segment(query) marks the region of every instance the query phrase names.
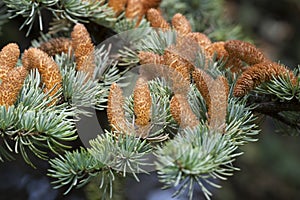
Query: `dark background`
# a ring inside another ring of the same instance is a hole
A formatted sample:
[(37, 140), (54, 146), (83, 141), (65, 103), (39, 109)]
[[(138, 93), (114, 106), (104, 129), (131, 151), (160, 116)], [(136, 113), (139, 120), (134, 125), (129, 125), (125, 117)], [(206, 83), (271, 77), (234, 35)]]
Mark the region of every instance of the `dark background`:
[[(273, 121), (269, 119), (262, 119), (261, 123), (262, 129), (258, 142), (247, 145), (241, 148), (245, 153), (234, 164), (241, 168), (241, 172), (235, 172), (234, 176), (221, 183), (223, 188), (215, 191), (213, 199), (228, 199), (232, 200), (239, 199), (255, 199), (262, 200), (264, 199), (283, 200), (287, 199), (292, 200), (300, 199), (300, 137), (285, 136), (281, 134), (275, 133)], [(256, 44), (267, 54), (269, 58), (275, 61), (280, 61), (292, 68), (300, 64), (300, 0), (226, 0), (226, 7), (224, 8), (227, 15), (234, 23), (241, 24), (245, 33), (251, 37)], [(49, 200), (54, 199), (62, 199), (61, 190), (52, 190), (48, 177), (45, 177), (46, 171), (39, 169), (32, 169), (21, 160), (11, 162), (3, 163), (0, 164), (0, 199), (28, 199), (32, 200), (39, 199)], [(150, 199), (150, 195), (154, 199), (170, 199), (170, 193), (166, 192), (158, 193), (158, 186), (153, 178), (149, 177), (140, 184), (135, 184), (129, 181), (126, 196), (130, 199)], [(31, 39), (36, 38), (38, 32), (34, 32), (29, 38), (25, 38), (25, 32), (17, 30), (22, 20), (18, 22), (14, 21), (6, 24), (3, 28), (0, 43), (1, 48), (9, 42), (16, 42), (20, 45), (22, 50), (28, 48)], [(92, 190), (98, 190), (92, 183), (87, 188), (80, 190), (75, 190), (64, 199), (95, 199)], [(47, 168), (46, 163), (41, 163), (40, 168)], [(155, 198), (156, 194), (161, 196)], [(142, 188), (137, 186), (142, 184)], [(124, 194), (121, 190), (120, 193)]]
[[(274, 122), (268, 118), (262, 120), (262, 131), (259, 136), (259, 141), (245, 146), (241, 149), (246, 153), (237, 160), (236, 165), (240, 167), (241, 171), (237, 173), (227, 181), (224, 181), (223, 188), (216, 193), (215, 199), (273, 199), (283, 200), (288, 199), (300, 199), (300, 174), (299, 170), (300, 164), (300, 138), (291, 136), (281, 135), (289, 133), (275, 133)], [(235, 22), (241, 24), (245, 33), (251, 36), (256, 45), (264, 51), (270, 59), (280, 62), (292, 68), (296, 67), (300, 62), (300, 0), (278, 0), (274, 1), (270, 0), (227, 0), (227, 15)]]

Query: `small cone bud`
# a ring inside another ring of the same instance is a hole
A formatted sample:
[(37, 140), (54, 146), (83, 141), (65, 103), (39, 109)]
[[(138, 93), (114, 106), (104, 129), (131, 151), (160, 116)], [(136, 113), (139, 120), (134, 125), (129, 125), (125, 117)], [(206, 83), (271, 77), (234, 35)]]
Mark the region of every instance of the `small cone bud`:
[(176, 122), (183, 128), (191, 127), (192, 128), (198, 125), (200, 123), (199, 122), (196, 116), (191, 109), (191, 108), (187, 100), (184, 96), (179, 94), (175, 94), (172, 98), (170, 104), (170, 110), (171, 114)]
[(74, 49), (76, 62), (76, 68), (78, 71), (82, 71), (86, 73), (87, 73), (89, 78), (92, 78), (94, 71), (95, 66), (94, 59), (94, 53), (95, 49), (89, 34), (87, 30), (83, 24), (76, 24), (73, 29), (72, 34), (71, 32), (72, 42), (72, 48)]
[(10, 43), (3, 47), (0, 53), (0, 79), (3, 79), (12, 68), (14, 68), (18, 60), (20, 53), (20, 51), (18, 45), (14, 43)]
[(134, 90), (134, 98), (133, 96), (134, 102), (134, 112), (136, 117), (135, 122), (137, 125), (144, 126), (148, 125), (150, 121), (151, 117), (151, 108), (152, 100), (150, 95), (150, 91), (148, 87), (147, 81), (141, 77), (137, 80)]
[(170, 25), (169, 24), (163, 17), (160, 12), (156, 9), (152, 8), (147, 11), (147, 18), (150, 23), (151, 27), (156, 28), (160, 28), (165, 30), (169, 30), (170, 29)]
[(49, 41), (48, 41), (41, 44), (39, 48), (40, 49), (45, 52), (50, 56), (55, 56), (53, 55), (64, 53), (68, 53), (69, 50), (72, 46), (71, 40), (67, 38), (61, 37), (57, 38), (50, 39)]
[(62, 77), (58, 66), (51, 56), (50, 58), (49, 55), (41, 50), (36, 48), (29, 48), (26, 53), (26, 57), (25, 57), (27, 61), (25, 63), (31, 67), (29, 68), (37, 68), (42, 78), (42, 81), (45, 85), (44, 91), (45, 93), (50, 92), (49, 95), (52, 96), (56, 94), (58, 90), (62, 89)]
[(108, 2), (108, 6), (112, 8), (116, 14), (117, 17), (121, 12), (123, 12), (125, 9), (125, 5), (126, 7), (127, 0), (109, 0)]
[(192, 32), (192, 30), (191, 26), (189, 22), (186, 18), (186, 17), (179, 13), (178, 13), (174, 15), (172, 19), (172, 24), (176, 31), (181, 34), (184, 35), (185, 35)]
[(126, 124), (125, 113), (123, 106), (124, 106), (124, 99), (122, 89), (115, 83), (113, 83), (110, 88), (109, 97), (108, 95), (107, 114), (108, 120), (113, 130), (122, 131), (128, 134), (131, 134), (128, 132), (128, 128)]
[(234, 57), (238, 58), (247, 63), (250, 65), (252, 65), (263, 62), (267, 60), (264, 55), (260, 50), (250, 43), (238, 40), (231, 40), (226, 42), (225, 41), (224, 47), (228, 53), (229, 53), (230, 57)]
[(209, 107), (208, 114), (208, 122), (210, 129), (212, 129), (223, 133), (225, 127), (226, 121), (227, 110), (228, 100), (229, 88), (227, 79), (223, 76), (219, 76), (214, 82), (210, 93), (211, 99), (211, 106)]
[(24, 83), (24, 81), (28, 73), (27, 69), (23, 67), (18, 67), (11, 69), (7, 74), (7, 75), (2, 81), (0, 85), (0, 105), (10, 106), (14, 104), (17, 99), (17, 98)]

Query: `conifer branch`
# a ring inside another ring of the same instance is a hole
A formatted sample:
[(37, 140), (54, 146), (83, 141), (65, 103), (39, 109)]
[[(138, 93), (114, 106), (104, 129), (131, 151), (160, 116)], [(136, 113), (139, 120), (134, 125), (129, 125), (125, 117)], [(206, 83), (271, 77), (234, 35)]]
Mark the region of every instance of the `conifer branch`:
[[(173, 196), (177, 196), (183, 193), (187, 190), (189, 199), (193, 199), (193, 190), (196, 185), (201, 188), (206, 198), (210, 200), (211, 192), (206, 188), (210, 186), (221, 187), (213, 181), (216, 179), (226, 180), (226, 177), (232, 175), (232, 172), (238, 169), (230, 165), (236, 156), (240, 155), (239, 153), (233, 154), (237, 147), (231, 144), (225, 137), (218, 133), (210, 132), (204, 125), (200, 125), (193, 129), (185, 129), (182, 135), (178, 135), (175, 139), (168, 142), (164, 147), (158, 148), (157, 154), (158, 160), (156, 164), (160, 181), (165, 184), (165, 188), (176, 186), (179, 187)], [(222, 155), (217, 152), (222, 151)]]
[(0, 36), (2, 33), (2, 25), (5, 24), (8, 20), (10, 16), (10, 13), (7, 12), (7, 8), (4, 2), (2, 1), (4, 0), (1, 0), (0, 3), (0, 17), (1, 15), (0, 20)]
[[(278, 113), (284, 111), (300, 111), (300, 102), (297, 100), (292, 100), (287, 102), (275, 101), (257, 102), (255, 102), (255, 107), (253, 110), (260, 113)], [(249, 100), (251, 103), (251, 96)]]
[(148, 144), (140, 139), (130, 136), (121, 136), (117, 137), (112, 133), (106, 132), (105, 134), (91, 141), (91, 148), (87, 149), (81, 148), (80, 151), (76, 150), (72, 152), (68, 152), (63, 156), (61, 155), (57, 158), (50, 160), (51, 169), (48, 170), (50, 176), (57, 179), (54, 183), (56, 188), (64, 186), (69, 186), (65, 193), (66, 194), (74, 187), (81, 187), (91, 180), (90, 179), (97, 176), (101, 177), (100, 187), (104, 193), (104, 197), (108, 192), (110, 199), (112, 196), (112, 185), (115, 178), (115, 174), (120, 173), (124, 178), (128, 172), (131, 172), (138, 182), (137, 173), (146, 173), (142, 167), (146, 165), (144, 155), (150, 151), (150, 148)]
[[(0, 51), (0, 160), (13, 159), (16, 154), (21, 154), (25, 161), (33, 166), (32, 154), (41, 159), (47, 159), (50, 152), (60, 155), (50, 160), (48, 175), (55, 179), (55, 188), (67, 187), (66, 194), (76, 187), (82, 187), (95, 177), (100, 177), (100, 188), (104, 196), (112, 197), (114, 183), (116, 176), (127, 177), (131, 174), (139, 182), (138, 173), (147, 173), (147, 167), (154, 167), (164, 188), (175, 187), (174, 197), (186, 193), (192, 200), (195, 187), (200, 187), (207, 200), (212, 196), (211, 187), (219, 188), (219, 180), (224, 180), (238, 169), (234, 165), (235, 159), (242, 154), (238, 148), (247, 143), (257, 141), (256, 136), (260, 130), (256, 123), (256, 113), (271, 116), (294, 133), (300, 130), (299, 120), (300, 102), (299, 73), (267, 59), (262, 51), (250, 43), (240, 40), (241, 28), (230, 26), (223, 18), (221, 0), (194, 1), (193, 8), (188, 3), (177, 0), (166, 0), (162, 1), (162, 10), (157, 9), (162, 0), (110, 0), (106, 1), (78, 0), (3, 1), (6, 5), (0, 0), (0, 27), (7, 7), (11, 17), (21, 16), (25, 19), (21, 28), (28, 26), (28, 34), (37, 20), (41, 31), (44, 26), (43, 9), (50, 13), (53, 20), (48, 34), (42, 34), (40, 39), (32, 43), (34, 47), (25, 50), (19, 63), (20, 49), (13, 43), (7, 45)], [(91, 147), (68, 151), (70, 143), (78, 137), (75, 124), (80, 114), (89, 114), (81, 107), (90, 107), (96, 109), (106, 109), (110, 129), (89, 142)], [(112, 39), (120, 38), (126, 40), (116, 52), (113, 45), (121, 40), (106, 43), (96, 48), (91, 35), (83, 24), (90, 22), (108, 28), (120, 34)], [(139, 73), (133, 91), (125, 97), (122, 89), (134, 79), (125, 79), (128, 71), (139, 65)], [(185, 9), (190, 8), (189, 12), (179, 14), (177, 9)], [(49, 33), (66, 31), (63, 37)], [(154, 163), (147, 158), (149, 154), (157, 159)]]
[[(66, 20), (72, 23), (84, 22), (88, 22), (90, 20), (102, 25), (111, 26), (112, 22), (115, 21), (114, 14), (113, 10), (106, 5), (108, 4), (104, 4), (104, 0), (96, 1), (70, 0), (64, 1), (52, 0), (30, 1), (31, 0), (20, 1), (4, 0), (4, 2), (9, 9), (9, 12), (14, 14), (10, 17), (13, 18), (19, 15), (25, 18), (24, 22), (20, 28), (21, 29), (28, 25), (28, 30), (26, 35), (28, 36), (37, 18), (38, 19), (39, 27), (42, 32), (44, 26), (44, 22), (42, 16), (43, 9), (50, 11), (54, 19), (59, 20)], [(65, 23), (61, 23), (57, 25), (56, 29), (64, 29)]]
[[(59, 188), (66, 185), (69, 185), (68, 189), (65, 192), (66, 195), (73, 187), (81, 187), (84, 185), (93, 177), (108, 169), (104, 168), (102, 163), (96, 161), (94, 157), (87, 151), (83, 147), (79, 150), (75, 150), (74, 152), (66, 152), (65, 156), (60, 155), (60, 156), (54, 159), (50, 160), (50, 165), (52, 169), (48, 169), (48, 176), (59, 179), (53, 182), (53, 184), (56, 184), (55, 188)], [(72, 173), (69, 172), (72, 171)]]
[(291, 128), (299, 130), (300, 126), (297, 121), (297, 120), (292, 119), (294, 118), (290, 116), (288, 117), (283, 114), (287, 112), (292, 112), (296, 113), (300, 112), (300, 103), (297, 99), (293, 99), (288, 101), (272, 100), (266, 96), (259, 97), (251, 96), (248, 99), (248, 104), (254, 104), (253, 112), (256, 112), (270, 117), (278, 121), (291, 127)]

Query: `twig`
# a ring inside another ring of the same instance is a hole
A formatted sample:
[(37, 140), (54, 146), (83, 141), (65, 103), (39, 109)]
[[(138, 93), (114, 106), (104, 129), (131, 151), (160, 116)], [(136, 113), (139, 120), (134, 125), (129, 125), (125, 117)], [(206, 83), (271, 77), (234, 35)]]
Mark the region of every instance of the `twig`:
[(300, 112), (300, 103), (297, 99), (293, 99), (290, 101), (281, 102), (279, 101), (270, 101), (269, 97), (253, 97), (249, 99), (249, 103), (253, 104), (254, 102), (255, 106), (252, 111), (262, 114), (267, 115), (291, 127), (295, 128), (300, 129), (300, 125), (295, 122), (289, 120), (280, 114), (280, 112), (287, 111), (291, 111)]
[(263, 102), (257, 103), (257, 105), (254, 109), (255, 112), (264, 113), (277, 113), (283, 111), (300, 111), (300, 102), (293, 101), (285, 102), (272, 101), (270, 102)]

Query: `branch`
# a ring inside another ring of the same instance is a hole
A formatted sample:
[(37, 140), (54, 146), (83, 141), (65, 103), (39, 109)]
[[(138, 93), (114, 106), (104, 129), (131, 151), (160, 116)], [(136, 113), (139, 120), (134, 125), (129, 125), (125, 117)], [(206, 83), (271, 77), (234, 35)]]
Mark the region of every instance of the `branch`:
[(248, 104), (255, 104), (255, 108), (252, 110), (255, 112), (261, 113), (262, 114), (267, 115), (291, 127), (292, 128), (300, 129), (300, 125), (296, 122), (290, 120), (284, 116), (280, 114), (280, 112), (289, 111), (300, 112), (300, 102), (296, 99), (292, 99), (291, 101), (287, 101), (281, 102), (277, 100), (278, 101), (270, 101), (272, 100), (267, 97), (269, 96), (263, 97), (255, 97), (253, 96), (249, 98)]
[(284, 111), (300, 111), (300, 102), (298, 101), (281, 102), (277, 101), (266, 101), (268, 102), (263, 102), (257, 103), (257, 105), (254, 109), (253, 111), (258, 112), (263, 114), (267, 114), (278, 113)]
[(285, 117), (277, 113), (278, 114), (273, 114), (269, 116), (274, 117), (272, 118), (276, 119), (289, 126), (293, 128), (300, 129), (300, 126), (298, 124), (294, 123), (291, 121), (290, 121)]

